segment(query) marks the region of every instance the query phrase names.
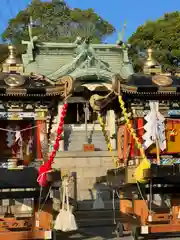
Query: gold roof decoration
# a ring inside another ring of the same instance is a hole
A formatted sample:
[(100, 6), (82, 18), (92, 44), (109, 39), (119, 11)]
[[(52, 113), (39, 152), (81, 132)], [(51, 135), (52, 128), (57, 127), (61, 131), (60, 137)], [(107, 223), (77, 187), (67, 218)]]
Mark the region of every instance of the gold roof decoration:
[(154, 60), (152, 56), (153, 51), (150, 47), (147, 51), (148, 57), (146, 61), (145, 60), (144, 68), (145, 66), (149, 68), (153, 67), (157, 65), (156, 61)]
[(9, 55), (8, 57), (5, 61), (5, 63), (8, 64), (17, 64), (16, 53), (16, 48), (14, 46), (10, 45), (9, 47), (8, 45)]
[(14, 46), (10, 45), (8, 47), (9, 52), (9, 56), (8, 57), (4, 62), (2, 66), (2, 71), (8, 73), (13, 72), (20, 73), (20, 74), (24, 72), (24, 69), (23, 64), (21, 64), (19, 59), (17, 59), (16, 54), (16, 48)]
[(144, 64), (144, 73), (148, 74), (157, 73), (161, 73), (162, 71), (161, 67), (152, 56), (153, 51), (150, 47), (147, 51), (148, 56)]
[(162, 86), (163, 87), (172, 85), (173, 81), (170, 77), (162, 75), (156, 75), (152, 77), (152, 82), (157, 85), (160, 86)]

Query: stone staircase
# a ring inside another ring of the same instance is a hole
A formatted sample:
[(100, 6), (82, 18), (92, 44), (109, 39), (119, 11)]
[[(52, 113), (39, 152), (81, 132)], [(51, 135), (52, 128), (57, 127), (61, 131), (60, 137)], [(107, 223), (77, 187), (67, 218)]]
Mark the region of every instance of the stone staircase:
[[(82, 151), (83, 145), (84, 144), (86, 143), (86, 132), (84, 131), (79, 131), (67, 130), (69, 131), (65, 131), (64, 136), (65, 146), (65, 150), (68, 151), (72, 152), (73, 151)], [(88, 143), (90, 143), (94, 144), (96, 150), (100, 150), (105, 151), (107, 150), (107, 146), (102, 131), (98, 130), (93, 130), (95, 131), (88, 131), (88, 135), (87, 133), (88, 139)]]
[[(106, 175), (108, 169), (114, 168), (114, 166), (111, 155), (108, 151), (86, 152), (82, 152), (75, 151), (77, 152), (62, 152), (57, 154), (53, 166), (56, 169), (61, 169), (62, 172), (67, 172), (71, 175), (75, 176), (76, 181), (72, 183), (69, 187), (69, 196), (73, 199), (75, 198), (78, 204), (78, 210), (81, 211), (88, 210), (92, 210), (93, 206), (93, 203), (96, 198), (97, 191), (100, 192), (102, 198), (104, 202), (106, 211), (108, 209), (112, 211), (112, 189), (104, 183), (98, 183), (97, 178), (101, 177)], [(116, 209), (120, 208), (119, 207), (119, 198), (116, 202)], [(114, 152), (114, 155), (117, 156), (117, 152)]]

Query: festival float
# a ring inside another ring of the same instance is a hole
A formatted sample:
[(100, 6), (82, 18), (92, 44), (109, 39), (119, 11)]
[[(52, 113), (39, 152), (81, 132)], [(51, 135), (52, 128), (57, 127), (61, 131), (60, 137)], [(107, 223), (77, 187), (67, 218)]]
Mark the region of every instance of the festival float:
[[(53, 200), (50, 196), (53, 186), (53, 179), (54, 173), (51, 167), (62, 136), (64, 119), (66, 115), (67, 105), (66, 100), (72, 89), (72, 83), (70, 77), (60, 79), (54, 84), (48, 79), (41, 75), (32, 74), (26, 75), (23, 71), (23, 65), (18, 63), (15, 54), (15, 48), (9, 45), (9, 56), (3, 64), (0, 74), (0, 129), (1, 133), (0, 144), (1, 145), (0, 152), (1, 156), (0, 167), (0, 197), (1, 201), (0, 212), (0, 240), (11, 239), (17, 240), (22, 239), (52, 239), (53, 220), (52, 207)], [(57, 103), (61, 99), (64, 103), (59, 121), (59, 125), (56, 138), (52, 152), (48, 155), (48, 144), (49, 132), (51, 128), (51, 120), (55, 115)], [(58, 174), (60, 180), (60, 172)]]
[[(125, 80), (116, 75), (113, 82), (113, 90), (106, 96), (100, 96), (96, 95), (92, 96), (90, 102), (92, 107), (99, 115), (99, 120), (101, 124), (109, 150), (112, 154), (112, 158), (114, 162), (114, 169), (108, 170), (107, 175), (97, 180), (99, 181), (106, 181), (113, 191), (113, 199), (118, 196), (120, 203), (120, 214), (123, 220), (117, 224), (117, 235), (123, 237), (125, 232), (131, 232), (134, 239), (136, 240), (150, 235), (157, 234), (164, 237), (164, 234), (180, 233), (180, 166), (179, 150), (180, 134), (180, 104), (179, 100), (180, 90), (180, 78), (178, 74), (162, 73), (161, 67), (152, 58), (152, 50), (148, 49), (148, 57), (144, 67), (144, 73), (133, 74), (129, 78)], [(117, 117), (117, 129), (118, 159), (114, 158), (112, 148), (109, 142), (105, 129), (102, 117), (108, 109), (114, 109)]]

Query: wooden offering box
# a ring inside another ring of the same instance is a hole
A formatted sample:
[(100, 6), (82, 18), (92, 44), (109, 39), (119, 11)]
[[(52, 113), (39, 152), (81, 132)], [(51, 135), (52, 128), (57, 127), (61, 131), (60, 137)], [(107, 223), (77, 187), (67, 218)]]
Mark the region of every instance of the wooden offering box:
[(83, 149), (85, 152), (90, 151), (90, 152), (95, 151), (95, 149), (94, 144), (84, 144), (83, 147)]

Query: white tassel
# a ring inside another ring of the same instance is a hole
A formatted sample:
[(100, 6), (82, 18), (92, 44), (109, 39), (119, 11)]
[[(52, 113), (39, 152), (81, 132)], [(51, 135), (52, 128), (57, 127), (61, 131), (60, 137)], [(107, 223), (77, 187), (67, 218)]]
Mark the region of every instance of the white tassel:
[(93, 209), (104, 209), (105, 208), (103, 200), (101, 196), (101, 193), (99, 189), (97, 187), (96, 192), (96, 198), (93, 204)]
[[(63, 183), (63, 194), (62, 205), (62, 209), (60, 209), (60, 211), (55, 221), (54, 229), (56, 230), (60, 230), (64, 232), (75, 231), (77, 230), (77, 226), (76, 221), (74, 216), (70, 210), (69, 204), (68, 187), (68, 181), (66, 178)], [(65, 209), (65, 199), (66, 197), (67, 205), (67, 209)]]

